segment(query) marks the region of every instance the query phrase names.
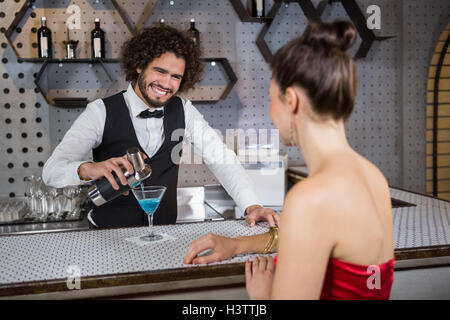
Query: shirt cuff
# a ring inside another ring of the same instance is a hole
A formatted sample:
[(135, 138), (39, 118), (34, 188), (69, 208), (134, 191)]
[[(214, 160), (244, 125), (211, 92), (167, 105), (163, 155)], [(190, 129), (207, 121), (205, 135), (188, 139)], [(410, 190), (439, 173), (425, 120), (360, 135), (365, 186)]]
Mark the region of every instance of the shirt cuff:
[(246, 189), (242, 188), (239, 193), (234, 199), (237, 205), (241, 211), (243, 215), (245, 214), (245, 210), (249, 207), (253, 205), (257, 205), (264, 206), (260, 203), (259, 199), (255, 193), (251, 189), (253, 188), (250, 188)]
[(68, 172), (69, 172), (71, 176), (69, 178), (70, 181), (75, 181), (77, 182), (73, 184), (75, 185), (84, 184), (91, 182), (93, 180), (81, 180), (78, 174), (78, 169), (81, 164), (88, 162), (93, 162), (88, 160), (87, 160), (85, 161), (79, 161), (73, 162), (69, 165)]

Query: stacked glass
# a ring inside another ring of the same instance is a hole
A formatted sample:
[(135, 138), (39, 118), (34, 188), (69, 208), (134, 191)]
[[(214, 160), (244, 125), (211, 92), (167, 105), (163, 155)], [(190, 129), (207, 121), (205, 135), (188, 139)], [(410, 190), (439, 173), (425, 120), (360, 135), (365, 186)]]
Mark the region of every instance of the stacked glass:
[(20, 215), (21, 211), (25, 209), (25, 204), (23, 201), (15, 200), (8, 199), (8, 200), (0, 202), (0, 224), (7, 223), (11, 223), (16, 222), (20, 220)]
[(26, 201), (29, 209), (28, 212), (24, 218), (25, 221), (34, 221), (38, 222), (68, 220), (78, 220), (81, 215), (83, 206), (86, 200), (85, 192), (82, 192), (82, 186), (69, 186), (62, 188), (55, 188), (44, 185), (41, 176), (31, 176), (25, 177), (26, 187), (25, 191)]

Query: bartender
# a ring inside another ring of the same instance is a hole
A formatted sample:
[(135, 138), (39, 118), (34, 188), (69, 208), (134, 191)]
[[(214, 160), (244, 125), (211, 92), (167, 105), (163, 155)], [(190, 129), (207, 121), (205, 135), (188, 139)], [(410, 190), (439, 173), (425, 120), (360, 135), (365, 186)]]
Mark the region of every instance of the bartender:
[[(88, 104), (85, 110), (72, 125), (43, 167), (43, 179), (46, 185), (59, 188), (69, 185), (76, 185), (106, 177), (115, 190), (120, 189), (113, 177), (113, 172), (119, 177), (122, 184), (126, 186), (127, 182), (121, 169), (134, 170), (125, 155), (127, 149), (138, 146), (145, 156), (145, 160), (152, 168), (152, 175), (144, 181), (145, 185), (166, 185), (167, 190), (156, 212), (153, 220), (155, 225), (175, 223), (177, 218), (177, 202), (176, 193), (178, 178), (179, 162), (174, 159), (184, 139), (191, 143), (209, 168), (247, 217), (247, 222), (252, 226), (258, 221), (267, 220), (271, 226), (279, 223), (279, 215), (272, 210), (261, 206), (251, 181), (234, 153), (226, 147), (219, 136), (208, 124), (190, 101), (177, 96), (177, 92), (184, 92), (192, 87), (200, 80), (202, 65), (200, 48), (182, 32), (169, 26), (159, 26), (144, 30), (124, 44), (121, 54), (121, 64), (127, 80), (129, 84), (127, 90), (103, 99), (98, 99)], [(147, 219), (135, 198), (128, 193), (98, 207), (94, 207), (88, 218), (93, 228), (129, 227), (147, 225)], [(89, 160), (89, 154), (92, 149), (93, 162)]]

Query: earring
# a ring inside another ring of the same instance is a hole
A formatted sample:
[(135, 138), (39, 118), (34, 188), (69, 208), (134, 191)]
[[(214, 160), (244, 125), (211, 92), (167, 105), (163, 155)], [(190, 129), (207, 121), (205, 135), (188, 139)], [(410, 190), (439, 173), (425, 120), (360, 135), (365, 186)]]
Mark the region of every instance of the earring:
[(293, 119), (291, 116), (290, 131), (290, 144), (291, 146), (295, 146), (294, 134), (293, 123)]

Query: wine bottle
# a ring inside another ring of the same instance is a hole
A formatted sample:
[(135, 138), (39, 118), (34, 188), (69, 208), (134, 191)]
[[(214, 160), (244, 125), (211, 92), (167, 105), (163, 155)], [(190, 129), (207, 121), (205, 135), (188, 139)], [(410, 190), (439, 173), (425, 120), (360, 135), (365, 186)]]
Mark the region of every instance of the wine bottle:
[(260, 18), (265, 16), (265, 12), (264, 7), (265, 7), (264, 0), (251, 0), (251, 9), (250, 7), (252, 17), (256, 17)]
[(38, 42), (38, 54), (39, 58), (51, 58), (52, 52), (52, 46), (51, 33), (50, 29), (46, 26), (46, 17), (42, 17), (41, 20), (41, 26), (38, 30), (37, 32)]
[(94, 22), (95, 22), (95, 28), (92, 30), (91, 35), (91, 45), (92, 51), (91, 49), (93, 59), (101, 58), (105, 58), (105, 45), (104, 32), (100, 27), (100, 19), (96, 18)]
[(195, 19), (192, 18), (190, 21), (190, 29), (188, 30), (188, 34), (189, 36), (196, 45), (199, 45), (200, 43), (200, 35), (199, 31), (195, 28)]

